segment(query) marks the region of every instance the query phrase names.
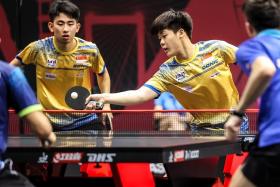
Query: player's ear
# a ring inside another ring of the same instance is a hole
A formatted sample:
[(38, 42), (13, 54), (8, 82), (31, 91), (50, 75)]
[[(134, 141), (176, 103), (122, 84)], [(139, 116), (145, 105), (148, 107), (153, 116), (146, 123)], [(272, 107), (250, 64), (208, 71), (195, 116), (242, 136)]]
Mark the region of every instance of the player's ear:
[(177, 32), (177, 33), (179, 36), (180, 37), (184, 36), (186, 34), (184, 30), (185, 29), (180, 28)]
[(53, 30), (53, 26), (54, 26), (53, 22), (48, 22), (48, 27), (50, 31), (51, 32), (55, 32)]
[(255, 36), (256, 32), (254, 28), (252, 26), (248, 21), (245, 21), (245, 29), (248, 36), (251, 37)]
[(78, 33), (80, 29), (81, 25), (80, 23), (77, 23), (76, 29), (76, 33)]

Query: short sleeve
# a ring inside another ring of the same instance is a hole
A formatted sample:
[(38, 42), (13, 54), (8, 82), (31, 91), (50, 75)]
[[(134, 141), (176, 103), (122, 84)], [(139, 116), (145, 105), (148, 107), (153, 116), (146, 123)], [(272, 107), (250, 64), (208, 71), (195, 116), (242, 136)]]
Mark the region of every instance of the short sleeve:
[(163, 92), (167, 91), (167, 89), (166, 84), (164, 80), (164, 76), (160, 70), (154, 74), (144, 85), (145, 86), (151, 89), (159, 95)]
[(238, 48), (235, 46), (224, 41), (220, 41), (220, 47), (222, 55), (223, 55), (224, 59), (227, 64), (231, 64), (236, 62), (236, 58), (235, 54)]
[(10, 100), (11, 102), (10, 103), (11, 107), (15, 108), (15, 109), (21, 118), (28, 114), (35, 111), (38, 111), (42, 110), (42, 106), (38, 104), (37, 100), (34, 93), (23, 74), (19, 68), (15, 68), (10, 74), (8, 78), (9, 102)]
[(239, 49), (236, 54), (238, 64), (241, 68), (247, 75), (250, 73), (251, 69), (251, 64), (254, 62), (257, 57), (262, 56), (268, 56), (262, 51), (264, 51), (262, 46), (261, 43), (255, 40), (248, 40), (240, 45)]
[(36, 63), (36, 60), (35, 60), (39, 50), (37, 48), (36, 50), (37, 42), (33, 42), (31, 43), (27, 46), (18, 54), (16, 58), (20, 60), (22, 62), (20, 63), (27, 64)]
[(93, 54), (93, 71), (98, 74), (101, 75), (105, 72), (105, 67), (106, 69), (105, 63), (101, 54), (99, 50), (97, 49), (96, 53)]

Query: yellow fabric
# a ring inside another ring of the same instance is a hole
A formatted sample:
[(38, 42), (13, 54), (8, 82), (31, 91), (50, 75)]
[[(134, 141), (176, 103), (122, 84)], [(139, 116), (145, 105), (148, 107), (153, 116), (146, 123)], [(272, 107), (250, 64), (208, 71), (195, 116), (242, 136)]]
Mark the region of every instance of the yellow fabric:
[[(212, 41), (200, 42), (194, 45), (196, 48), (194, 56), (189, 59), (180, 62), (176, 57), (172, 57), (162, 64), (160, 68), (151, 79), (147, 81), (145, 85), (158, 93), (166, 91), (171, 92), (186, 109), (229, 109), (235, 107), (239, 99), (239, 95), (234, 83), (233, 80), (229, 65), (235, 62), (235, 52), (237, 48), (223, 41), (211, 40)], [(224, 122), (229, 114), (225, 113), (204, 113), (193, 113), (194, 117), (194, 123), (217, 123)]]
[(92, 86), (91, 81), (90, 71), (100, 74), (104, 72), (105, 65), (102, 57), (96, 45), (92, 43), (76, 37), (77, 45), (72, 51), (68, 52), (60, 51), (56, 46), (53, 37), (49, 37), (29, 44), (23, 51), (19, 53), (17, 57), (25, 64), (29, 64), (32, 63), (36, 65), (37, 96), (44, 109), (70, 109), (65, 102), (65, 96), (67, 91), (74, 86), (82, 86), (91, 91)]

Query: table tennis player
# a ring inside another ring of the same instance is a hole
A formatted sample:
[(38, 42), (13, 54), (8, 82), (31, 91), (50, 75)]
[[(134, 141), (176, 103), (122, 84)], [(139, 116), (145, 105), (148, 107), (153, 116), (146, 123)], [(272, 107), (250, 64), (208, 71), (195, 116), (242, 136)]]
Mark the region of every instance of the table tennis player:
[[(161, 47), (169, 58), (161, 65), (159, 69), (143, 86), (136, 90), (132, 90), (116, 93), (94, 94), (87, 98), (87, 102), (92, 100), (119, 105), (131, 105), (141, 103), (156, 98), (162, 93), (167, 91), (173, 94), (183, 107), (189, 109), (230, 109), (235, 108), (239, 99), (239, 95), (233, 80), (230, 68), (231, 64), (235, 63), (235, 55), (236, 47), (224, 41), (216, 40), (202, 41), (195, 44), (191, 43), (192, 33), (192, 21), (191, 17), (187, 12), (171, 10), (168, 10), (157, 17), (152, 24), (151, 32), (158, 36)], [(193, 131), (201, 129), (214, 131), (219, 130), (223, 131), (223, 127), (224, 123), (229, 116), (229, 112), (210, 113), (204, 112), (202, 113), (192, 113), (193, 119), (190, 126)], [(241, 130), (245, 132), (248, 128), (248, 119), (244, 114)], [(95, 108), (94, 103), (87, 103), (87, 109)]]
[(15, 68), (4, 62), (0, 60), (0, 106), (1, 104), (0, 111), (0, 154), (0, 186), (11, 187), (33, 187), (33, 184), (24, 176), (18, 172), (14, 170), (13, 163), (11, 159), (4, 158), (4, 154), (6, 150), (7, 146), (7, 142), (8, 121), (9, 117), (8, 110), (11, 107), (15, 108), (19, 116), (19, 117), (23, 118), (28, 121), (29, 124), (35, 133), (42, 142), (42, 145), (48, 147), (56, 141), (56, 136), (52, 131), (52, 127), (47, 117), (41, 112), (43, 108), (40, 104), (38, 104), (35, 96), (27, 81), (19, 68)]
[[(80, 28), (79, 17), (80, 19), (80, 11), (78, 7), (70, 1), (56, 0), (51, 5), (49, 9), (49, 17), (48, 28), (54, 35), (31, 43), (20, 52), (11, 62), (12, 65), (18, 66), (30, 64), (34, 64), (36, 68), (37, 96), (44, 109), (51, 110), (67, 110), (72, 109), (66, 104), (65, 99), (67, 91), (76, 86), (84, 87), (90, 93), (92, 89), (91, 72), (96, 74), (98, 85), (101, 93), (110, 93), (110, 77), (101, 54), (96, 44), (82, 39), (75, 36)], [(100, 129), (95, 125), (101, 121), (105, 124), (105, 115), (112, 119), (112, 114), (103, 113), (100, 121), (95, 113), (84, 115), (73, 113), (61, 114), (57, 115), (49, 113), (47, 115), (51, 121), (55, 131), (85, 129)], [(79, 91), (73, 91), (70, 95), (69, 99), (73, 102), (80, 97)], [(103, 108), (105, 110), (110, 110), (110, 105), (106, 104)]]
[[(250, 38), (242, 43), (236, 54), (238, 64), (249, 77), (242, 96), (236, 108), (236, 113), (240, 115), (254, 101), (261, 96), (260, 109), (257, 127), (258, 131), (254, 144), (250, 147), (248, 156), (244, 163), (238, 167), (232, 178), (230, 187), (269, 187), (273, 187), (280, 186), (279, 169), (280, 171), (280, 117), (279, 113), (280, 105), (280, 41), (280, 2), (277, 0), (245, 0), (242, 6), (242, 9), (245, 16), (245, 28), (247, 33)], [(236, 115), (232, 115), (225, 125), (225, 134), (228, 140), (235, 141), (238, 134), (238, 130), (240, 125), (240, 118)]]

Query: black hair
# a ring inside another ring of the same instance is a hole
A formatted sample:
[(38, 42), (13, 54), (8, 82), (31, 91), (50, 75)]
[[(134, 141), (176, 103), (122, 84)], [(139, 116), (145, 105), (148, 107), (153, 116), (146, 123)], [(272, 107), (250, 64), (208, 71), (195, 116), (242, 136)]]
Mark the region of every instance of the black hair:
[(61, 13), (63, 13), (70, 17), (74, 19), (78, 22), (80, 18), (80, 9), (74, 4), (71, 1), (67, 0), (56, 0), (50, 5), (49, 12), (49, 17), (50, 21), (54, 21), (55, 17), (56, 17)]
[(265, 29), (274, 28), (279, 28), (280, 24), (280, 0), (245, 0), (244, 5), (243, 3), (242, 9), (248, 21), (254, 28), (257, 32), (259, 32)]
[(187, 34), (190, 39), (191, 39), (192, 35), (193, 25), (191, 16), (186, 12), (180, 11), (176, 11), (172, 9), (169, 10), (164, 12), (155, 19), (152, 24), (151, 29), (151, 34), (154, 35), (158, 34), (160, 32), (165, 29), (170, 29), (174, 32), (176, 32), (180, 29), (182, 28)]

